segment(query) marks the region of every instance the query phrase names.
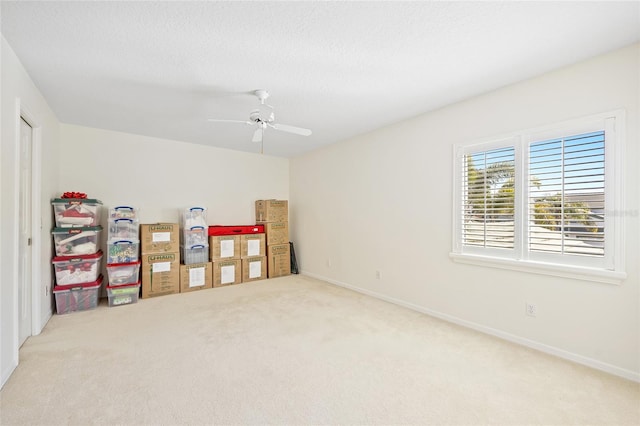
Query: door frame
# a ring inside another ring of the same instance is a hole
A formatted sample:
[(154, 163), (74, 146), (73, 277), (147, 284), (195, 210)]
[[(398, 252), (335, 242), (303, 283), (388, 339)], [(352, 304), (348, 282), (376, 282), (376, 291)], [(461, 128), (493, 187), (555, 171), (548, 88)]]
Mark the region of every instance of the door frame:
[[(16, 159), (16, 194), (14, 202), (15, 208), (14, 214), (19, 221), (19, 208), (20, 174), (19, 170), (20, 160), (20, 120), (24, 119), (32, 128), (32, 138), (31, 181), (32, 185), (31, 198), (31, 233), (32, 237), (31, 254), (32, 258), (31, 269), (31, 336), (40, 334), (42, 330), (42, 296), (44, 292), (42, 284), (42, 269), (41, 265), (42, 241), (41, 168), (41, 145), (42, 127), (33, 113), (17, 97), (16, 102)], [(16, 278), (15, 283), (15, 313), (16, 347), (19, 348), (19, 318), (18, 281)], [(14, 246), (17, 253), (19, 249), (19, 231), (17, 226), (14, 236)], [(47, 290), (47, 295), (52, 294)]]

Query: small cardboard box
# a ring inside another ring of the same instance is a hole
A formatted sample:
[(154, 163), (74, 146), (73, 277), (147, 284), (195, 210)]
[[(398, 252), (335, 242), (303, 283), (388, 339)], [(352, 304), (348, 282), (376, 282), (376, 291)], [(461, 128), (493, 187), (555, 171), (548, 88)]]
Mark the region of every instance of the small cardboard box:
[(242, 283), (265, 279), (267, 278), (267, 256), (256, 256), (254, 257), (247, 257), (242, 259)]
[(180, 272), (179, 268), (180, 264), (180, 257), (179, 253), (158, 253), (143, 255), (142, 258), (141, 272), (142, 280), (142, 299), (146, 298), (171, 294), (180, 293)]
[(154, 224), (140, 224), (140, 241), (142, 254), (169, 253), (177, 253), (180, 249), (180, 238), (179, 225), (176, 223), (158, 223)]
[(226, 260), (218, 260), (213, 262), (213, 288), (218, 287), (235, 284), (238, 284), (242, 282), (241, 263), (241, 259), (230, 259)]
[(286, 244), (276, 245), (267, 247), (268, 273), (268, 278), (280, 277), (281, 276), (290, 275), (291, 271), (290, 244)]
[(180, 265), (180, 291), (181, 293), (205, 289), (209, 289), (213, 287), (213, 271), (211, 262), (207, 262), (203, 263), (186, 265)]
[(257, 200), (255, 203), (256, 223), (273, 222), (284, 222), (288, 221), (288, 200), (275, 200)]
[(248, 234), (240, 235), (241, 245), (241, 258), (250, 257), (262, 256), (266, 256), (266, 241), (265, 234), (264, 233), (260, 234)]
[(289, 231), (288, 222), (270, 222), (265, 224), (266, 242), (267, 246), (274, 245), (289, 244)]
[(209, 237), (209, 246), (210, 254), (209, 259), (212, 261), (223, 259), (240, 259), (240, 251), (241, 247), (240, 240), (240, 235), (225, 235), (223, 236), (213, 236)]

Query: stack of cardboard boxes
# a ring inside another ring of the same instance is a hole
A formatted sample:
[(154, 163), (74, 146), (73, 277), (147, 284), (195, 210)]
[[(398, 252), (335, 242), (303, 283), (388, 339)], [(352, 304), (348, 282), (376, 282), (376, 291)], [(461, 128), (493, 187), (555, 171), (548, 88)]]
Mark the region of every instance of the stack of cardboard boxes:
[(263, 225), (249, 225), (227, 226), (215, 225), (208, 228), (209, 238), (210, 258), (213, 262), (214, 287), (249, 282), (267, 278), (266, 243)]
[[(255, 205), (257, 226), (206, 226), (205, 208), (192, 208), (184, 211), (180, 223), (140, 224), (141, 270), (142, 298), (158, 296), (224, 286), (283, 276), (291, 274), (291, 264), (288, 221), (288, 200), (258, 200)], [(206, 250), (209, 258), (202, 256), (202, 249)], [(195, 216), (203, 223), (192, 223)]]
[(155, 224), (141, 224), (140, 229), (140, 238), (142, 258), (141, 270), (142, 282), (142, 299), (171, 294), (180, 293), (180, 240), (179, 225), (175, 223), (157, 223)]
[(209, 237), (210, 260), (213, 262), (213, 287), (218, 287), (241, 283), (242, 273), (241, 275), (240, 235), (213, 235)]
[(240, 234), (242, 270), (242, 283), (266, 279), (267, 277), (266, 237), (264, 233), (257, 233), (253, 234)]
[(291, 263), (289, 237), (288, 212), (288, 200), (257, 200), (255, 203), (256, 223), (264, 225), (266, 238), (267, 260), (267, 270), (268, 278), (280, 277), (291, 274)]

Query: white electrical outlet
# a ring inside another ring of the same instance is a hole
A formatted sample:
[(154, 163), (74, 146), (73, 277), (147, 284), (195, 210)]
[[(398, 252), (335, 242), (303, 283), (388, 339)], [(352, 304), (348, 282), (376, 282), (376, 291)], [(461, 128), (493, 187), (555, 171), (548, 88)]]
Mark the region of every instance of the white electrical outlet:
[(327, 259), (326, 262), (326, 266), (329, 268), (331, 268), (332, 264), (330, 259)]
[(537, 315), (537, 307), (535, 304), (531, 303), (526, 303), (525, 307), (525, 311), (526, 315), (533, 317), (536, 317)]
[(379, 279), (377, 280), (381, 279), (381, 272), (377, 270), (376, 269), (375, 274), (376, 279)]

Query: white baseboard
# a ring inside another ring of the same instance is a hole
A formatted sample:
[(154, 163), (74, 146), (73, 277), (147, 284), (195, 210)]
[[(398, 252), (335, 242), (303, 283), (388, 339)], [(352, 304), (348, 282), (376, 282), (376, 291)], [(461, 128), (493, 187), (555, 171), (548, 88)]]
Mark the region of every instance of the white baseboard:
[(0, 391), (2, 388), (6, 383), (9, 379), (12, 374), (17, 367), (18, 363), (16, 361), (7, 366), (6, 370), (2, 372), (0, 379)]
[(398, 299), (381, 294), (313, 273), (301, 270), (301, 274), (317, 279), (389, 302), (459, 325), (518, 344), (586, 366), (617, 376), (636, 382), (640, 382), (640, 373), (625, 369), (552, 346), (541, 343), (473, 322), (433, 310)]

